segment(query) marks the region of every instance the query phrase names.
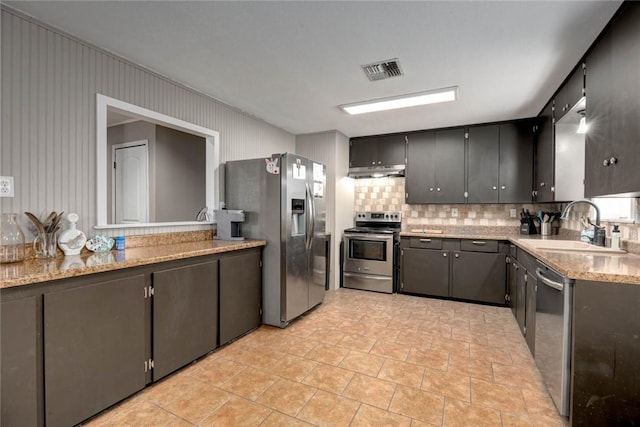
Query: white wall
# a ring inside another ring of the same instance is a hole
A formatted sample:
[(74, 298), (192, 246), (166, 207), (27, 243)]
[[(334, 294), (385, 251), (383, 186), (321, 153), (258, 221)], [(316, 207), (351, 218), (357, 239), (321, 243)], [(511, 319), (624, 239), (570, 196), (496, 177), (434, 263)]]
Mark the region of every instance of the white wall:
[[(81, 216), (77, 226), (91, 236), (96, 222), (96, 180), (95, 175), (96, 149), (96, 93), (102, 94), (208, 128), (219, 131), (221, 136), (220, 161), (267, 156), (280, 152), (295, 151), (295, 136), (283, 130), (245, 114), (238, 110), (91, 45), (36, 22), (2, 5), (1, 40), (1, 118), (0, 176), (14, 176), (15, 198), (0, 198), (0, 212), (32, 212), (38, 215), (52, 211), (76, 212)], [(194, 227), (161, 227), (100, 231), (106, 234), (140, 234), (190, 230)], [(22, 227), (29, 237), (24, 217), (20, 214)]]
[(336, 131), (318, 133), (301, 135), (296, 136), (296, 153), (325, 164), (327, 168), (327, 177), (326, 190), (327, 216), (326, 231), (332, 234), (330, 284), (331, 290), (339, 287), (340, 274), (339, 261), (339, 247), (342, 236), (342, 232), (345, 228), (353, 226), (354, 202), (354, 190), (353, 179), (347, 177), (349, 153), (348, 137)]

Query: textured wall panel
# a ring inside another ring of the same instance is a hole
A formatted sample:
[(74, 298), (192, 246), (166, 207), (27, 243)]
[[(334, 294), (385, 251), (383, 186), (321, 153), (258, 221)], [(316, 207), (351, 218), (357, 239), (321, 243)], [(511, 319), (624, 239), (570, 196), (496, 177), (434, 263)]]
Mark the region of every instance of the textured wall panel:
[[(81, 219), (77, 226), (91, 236), (96, 222), (96, 183), (94, 171), (96, 159), (96, 93), (102, 94), (202, 126), (219, 131), (221, 136), (220, 161), (267, 156), (277, 152), (295, 151), (295, 136), (247, 115), (236, 109), (137, 66), (127, 61), (26, 18), (3, 7), (1, 27), (1, 95), (1, 122), (0, 175), (15, 176), (15, 197), (0, 199), (2, 212), (19, 212), (30, 211), (40, 215), (53, 210), (78, 213)], [(199, 229), (203, 226), (136, 228), (104, 231), (104, 234), (140, 234)], [(21, 216), (24, 231), (29, 230)]]

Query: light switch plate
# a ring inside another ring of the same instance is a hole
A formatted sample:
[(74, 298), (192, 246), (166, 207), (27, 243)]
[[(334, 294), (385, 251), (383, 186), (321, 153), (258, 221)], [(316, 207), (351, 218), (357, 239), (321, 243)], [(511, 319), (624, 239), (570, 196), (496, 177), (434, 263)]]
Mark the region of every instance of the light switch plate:
[(14, 197), (14, 179), (13, 177), (5, 176), (0, 176), (0, 197)]

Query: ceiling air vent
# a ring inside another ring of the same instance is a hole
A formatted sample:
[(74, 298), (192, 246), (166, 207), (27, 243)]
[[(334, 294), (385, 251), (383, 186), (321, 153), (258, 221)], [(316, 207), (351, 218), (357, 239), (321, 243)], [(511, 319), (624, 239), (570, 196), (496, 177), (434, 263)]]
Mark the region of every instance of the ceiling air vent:
[(361, 66), (370, 81), (375, 81), (385, 79), (393, 77), (397, 77), (403, 75), (403, 73), (400, 67), (398, 59), (392, 59), (384, 61), (365, 65)]

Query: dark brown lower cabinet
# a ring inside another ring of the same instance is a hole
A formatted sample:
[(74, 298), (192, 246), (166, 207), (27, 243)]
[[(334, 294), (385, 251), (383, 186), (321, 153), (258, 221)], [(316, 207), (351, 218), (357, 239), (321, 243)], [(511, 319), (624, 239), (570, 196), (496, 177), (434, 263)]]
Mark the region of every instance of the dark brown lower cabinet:
[(506, 255), (499, 253), (488, 253), (476, 252), (454, 251), (452, 261), (451, 296), (455, 298), (498, 304), (504, 304), (506, 292)]
[(570, 420), (572, 426), (640, 426), (640, 285), (597, 282), (577, 281), (574, 288), (572, 375), (572, 392)]
[(538, 281), (535, 271), (536, 259), (531, 255), (522, 249), (518, 249), (518, 260), (511, 258), (510, 274), (509, 281), (509, 293), (511, 300), (511, 310), (526, 341), (532, 354), (534, 354), (535, 347), (536, 325), (536, 293)]
[(261, 309), (262, 289), (261, 282), (262, 270), (260, 265), (261, 257), (259, 252), (250, 252), (250, 253), (228, 256), (221, 259), (219, 267), (220, 273), (220, 299), (221, 303), (219, 309), (219, 345), (225, 344), (253, 329), (257, 328), (261, 323)]
[(409, 248), (402, 249), (402, 279), (401, 288), (403, 292), (423, 295), (442, 296), (449, 296), (449, 251)]
[(0, 425), (5, 426), (74, 426), (144, 388), (148, 384), (159, 379), (215, 349), (218, 343), (219, 307), (222, 305), (225, 339), (242, 334), (260, 325), (261, 283), (261, 247), (231, 253), (179, 260), (54, 281), (36, 285), (2, 289), (0, 310), (1, 412)]
[(527, 271), (526, 291), (525, 326), (526, 328), (525, 339), (532, 354), (535, 354), (535, 339), (536, 323), (535, 325), (536, 317), (536, 306), (537, 280), (535, 272)]
[(517, 315), (517, 302), (516, 298), (517, 286), (517, 275), (518, 265), (513, 257), (509, 265), (508, 284), (508, 305), (511, 310), (515, 318)]
[(0, 360), (1, 364), (0, 381), (0, 412), (0, 426), (43, 426), (42, 385), (42, 363), (39, 356), (41, 352), (41, 308), (39, 304), (40, 298), (34, 296), (11, 301), (1, 302), (0, 307)]
[(145, 387), (146, 377), (144, 368), (145, 354), (145, 276), (141, 274), (116, 280), (105, 281), (61, 291), (44, 294), (44, 368), (46, 425), (50, 427), (75, 425)]
[[(534, 354), (535, 340), (536, 295), (537, 278), (534, 271), (530, 271), (522, 264), (512, 259), (511, 264), (510, 290), (512, 309), (514, 316), (532, 354)], [(526, 258), (531, 256), (522, 250), (518, 250), (518, 258)], [(529, 260), (528, 265), (532, 262)]]
[(152, 272), (154, 289), (153, 304), (153, 381), (157, 380), (215, 349), (217, 344), (218, 300), (218, 259), (205, 262)]
[(527, 272), (522, 265), (516, 263), (516, 294), (515, 298), (516, 312), (515, 317), (522, 334), (525, 335), (526, 331), (525, 327), (526, 319), (526, 294)]
[[(498, 241), (480, 241), (434, 238), (402, 238), (401, 247), (401, 292), (428, 296), (451, 297), (472, 301), (505, 305), (507, 290), (507, 272), (506, 255), (509, 249), (508, 245)], [(422, 249), (428, 246), (432, 249)]]

